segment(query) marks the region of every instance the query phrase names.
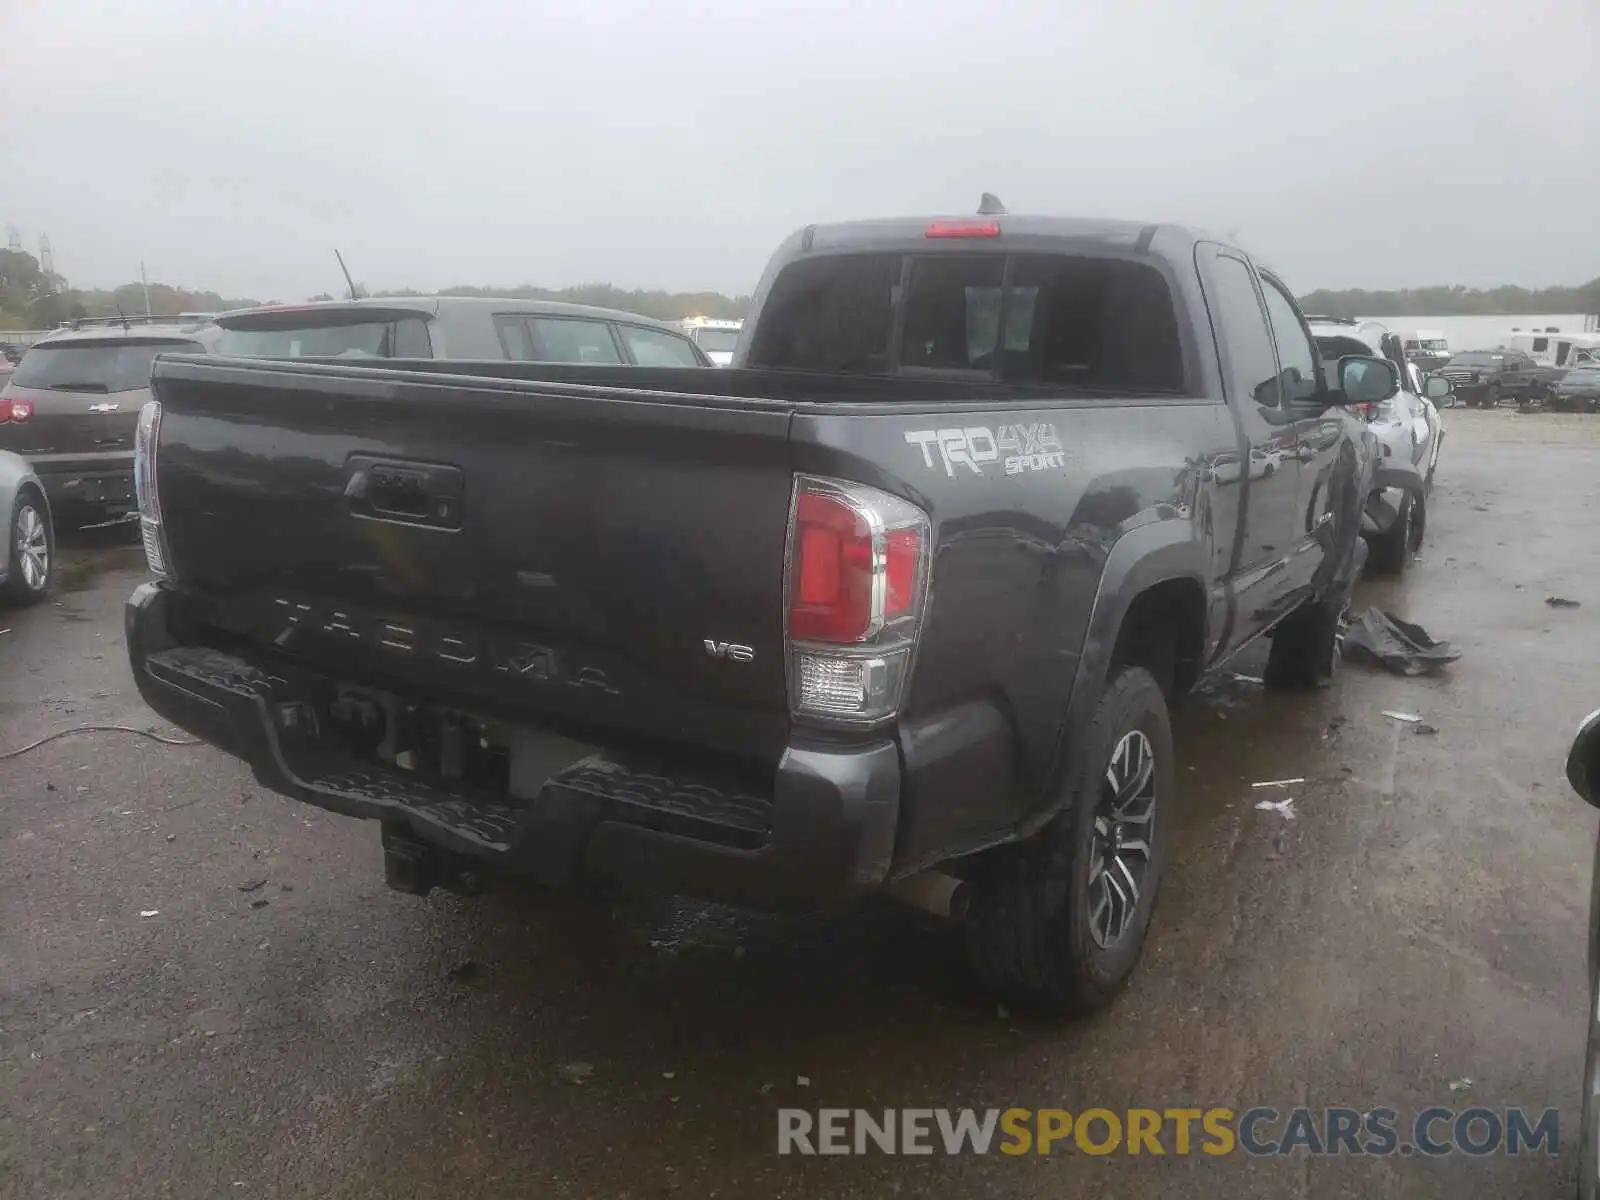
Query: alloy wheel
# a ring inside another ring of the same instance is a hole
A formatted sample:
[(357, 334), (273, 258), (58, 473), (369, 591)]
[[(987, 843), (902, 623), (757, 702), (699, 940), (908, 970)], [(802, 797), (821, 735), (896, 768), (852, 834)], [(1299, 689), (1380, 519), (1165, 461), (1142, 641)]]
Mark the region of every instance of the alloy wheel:
[(19, 510), (15, 524), (15, 564), (29, 592), (41, 592), (48, 583), (50, 568), (50, 547), (46, 524), (36, 508), (27, 503)]
[(1101, 949), (1114, 947), (1131, 925), (1145, 887), (1151, 860), (1150, 837), (1156, 804), (1155, 755), (1148, 737), (1141, 730), (1132, 730), (1119, 740), (1103, 778), (1100, 801), (1094, 821), (1088, 892), (1090, 934)]

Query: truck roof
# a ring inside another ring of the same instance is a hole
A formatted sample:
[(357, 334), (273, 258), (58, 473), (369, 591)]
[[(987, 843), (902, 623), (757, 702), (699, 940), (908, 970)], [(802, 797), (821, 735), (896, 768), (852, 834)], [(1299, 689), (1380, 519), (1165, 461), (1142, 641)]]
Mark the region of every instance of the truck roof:
[[(1150, 256), (1180, 267), (1192, 267), (1196, 244), (1208, 242), (1240, 249), (1261, 269), (1276, 276), (1271, 264), (1237, 246), (1233, 240), (1196, 227), (1166, 222), (1006, 213), (985, 214), (951, 214), (873, 219), (808, 225), (794, 232), (779, 248), (769, 265), (769, 271), (808, 253), (867, 253), (877, 251), (904, 253), (970, 253), (982, 244), (1015, 252), (1059, 252), (1070, 249), (1088, 254), (1107, 252)], [(997, 234), (929, 233), (935, 228), (976, 230), (986, 226), (995, 227)]]
[[(875, 219), (808, 225), (794, 235), (810, 250), (865, 248), (873, 244), (896, 245), (906, 243), (924, 244), (942, 239), (928, 236), (930, 227), (995, 225), (1002, 240), (1051, 240), (1145, 251), (1158, 243), (1167, 252), (1176, 254), (1200, 241), (1225, 241), (1201, 230), (1174, 224), (1098, 218), (1069, 217), (1006, 213), (989, 215), (951, 214)], [(965, 241), (956, 235), (944, 240)]]

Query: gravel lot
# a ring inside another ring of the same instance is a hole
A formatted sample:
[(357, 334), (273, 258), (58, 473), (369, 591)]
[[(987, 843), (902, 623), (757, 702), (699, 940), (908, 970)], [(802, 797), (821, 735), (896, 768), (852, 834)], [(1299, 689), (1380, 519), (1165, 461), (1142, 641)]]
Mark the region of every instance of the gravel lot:
[[(109, 733), (62, 739), (0, 766), (0, 1197), (730, 1197), (913, 1196), (1551, 1197), (1572, 1185), (1586, 990), (1584, 954), (1595, 816), (1568, 792), (1561, 770), (1572, 729), (1599, 702), (1600, 572), (1592, 521), (1600, 501), (1600, 417), (1451, 410), (1424, 552), (1402, 581), (1364, 584), (1361, 595), (1453, 641), (1465, 655), (1444, 679), (1401, 679), (1353, 667), (1324, 695), (1279, 698), (1234, 681), (1196, 698), (1177, 718), (1186, 789), (1153, 945), (1131, 990), (1109, 1013), (1077, 1024), (1033, 1024), (999, 1012), (965, 980), (952, 931), (929, 919), (881, 908), (830, 921), (751, 915), (686, 903), (633, 901), (608, 911), (529, 895), (415, 900), (385, 890), (376, 830), (266, 795), (236, 763), (213, 751)], [(778, 1107), (1087, 1106), (1463, 1106), (1563, 1107), (1563, 1156), (1517, 1158), (1026, 1157), (781, 1159), (775, 1154)], [(121, 642), (121, 601), (143, 576), (137, 549), (103, 542), (68, 548), (57, 603), (0, 618), (0, 753), (77, 722), (152, 723), (132, 687)], [(1305, 776), (1294, 821), (1254, 809), (1250, 781)], [(1419, 713), (1440, 732), (1424, 737), (1380, 714), (1387, 708)], [(1547, 607), (1551, 594), (1581, 601), (1576, 610)]]

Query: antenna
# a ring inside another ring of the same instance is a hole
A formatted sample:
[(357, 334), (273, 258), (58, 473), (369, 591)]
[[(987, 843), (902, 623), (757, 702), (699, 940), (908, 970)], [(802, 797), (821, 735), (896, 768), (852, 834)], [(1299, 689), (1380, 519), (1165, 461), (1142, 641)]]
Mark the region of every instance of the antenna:
[(994, 194), (983, 192), (977, 214), (982, 215), (1006, 215), (1007, 210), (1001, 201)]
[(353, 301), (358, 299), (357, 289), (339, 250), (335, 247), (334, 252), (338, 261), (341, 270), (346, 280), (349, 290), (350, 299)]

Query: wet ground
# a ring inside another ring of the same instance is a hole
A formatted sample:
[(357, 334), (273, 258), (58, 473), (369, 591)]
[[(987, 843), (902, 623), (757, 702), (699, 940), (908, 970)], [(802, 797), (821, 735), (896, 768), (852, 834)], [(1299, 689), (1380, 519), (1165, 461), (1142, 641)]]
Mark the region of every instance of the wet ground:
[[(1017, 1020), (972, 989), (951, 929), (888, 907), (829, 921), (754, 916), (687, 904), (633, 902), (611, 911), (523, 895), (415, 900), (384, 889), (376, 830), (263, 794), (239, 766), (216, 752), (108, 732), (63, 739), (0, 764), (0, 1196), (631, 1197), (947, 1196), (1550, 1197), (1571, 1189), (1586, 998), (1585, 927), (1596, 818), (1567, 791), (1561, 768), (1574, 725), (1600, 702), (1600, 568), (1592, 526), (1600, 493), (1600, 418), (1452, 411), (1423, 554), (1401, 582), (1365, 585), (1361, 594), (1453, 641), (1465, 655), (1442, 680), (1403, 679), (1350, 667), (1328, 694), (1286, 698), (1231, 680), (1178, 715), (1183, 804), (1152, 944), (1130, 991), (1105, 1015), (1068, 1025)], [(1392, 1107), (1563, 1108), (1563, 1157), (1268, 1159), (1170, 1155), (778, 1158), (779, 1107)], [(0, 618), (0, 754), (62, 727), (95, 721), (153, 727), (127, 676), (119, 605), (143, 574), (137, 549), (98, 542), (67, 549), (57, 603)], [(1250, 782), (1296, 776), (1294, 820), (1255, 808)], [(1407, 710), (1439, 729), (1430, 737), (1381, 714)]]

